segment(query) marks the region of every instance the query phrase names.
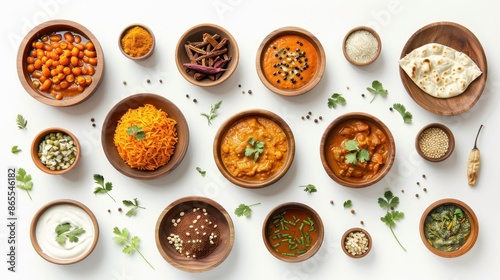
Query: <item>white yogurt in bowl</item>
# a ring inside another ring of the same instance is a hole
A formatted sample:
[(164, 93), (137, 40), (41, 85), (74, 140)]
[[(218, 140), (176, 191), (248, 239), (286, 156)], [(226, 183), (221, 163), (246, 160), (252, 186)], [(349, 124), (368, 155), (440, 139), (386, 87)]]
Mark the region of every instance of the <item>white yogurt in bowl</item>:
[[(96, 218), (90, 210), (84, 205), (79, 202), (71, 200), (58, 200), (47, 204), (36, 213), (31, 224), (31, 240), (34, 247), (38, 254), (48, 261), (57, 264), (70, 264), (78, 262), (86, 258), (92, 252), (96, 245), (98, 238), (98, 226)], [(65, 225), (66, 230), (57, 232), (56, 228), (61, 225)], [(57, 236), (62, 236), (62, 240), (57, 240)]]

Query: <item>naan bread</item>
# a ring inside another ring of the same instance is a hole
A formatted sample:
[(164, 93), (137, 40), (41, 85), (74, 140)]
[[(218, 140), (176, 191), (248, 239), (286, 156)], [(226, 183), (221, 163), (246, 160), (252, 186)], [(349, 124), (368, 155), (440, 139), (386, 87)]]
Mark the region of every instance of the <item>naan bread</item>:
[(419, 88), (430, 95), (439, 98), (449, 98), (459, 95), (464, 92), (473, 81), (483, 73), (472, 59), (465, 54), (447, 46), (436, 43), (429, 43), (414, 50), (408, 54), (399, 61), (400, 66)]

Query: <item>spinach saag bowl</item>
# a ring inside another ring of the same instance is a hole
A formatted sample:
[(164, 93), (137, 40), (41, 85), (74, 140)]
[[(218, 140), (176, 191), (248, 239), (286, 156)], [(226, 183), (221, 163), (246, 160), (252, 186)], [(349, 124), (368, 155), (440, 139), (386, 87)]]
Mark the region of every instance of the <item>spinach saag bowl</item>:
[(439, 200), (431, 204), (424, 212), (420, 221), (420, 236), (425, 246), (433, 253), (439, 256), (449, 258), (457, 257), (463, 255), (471, 249), (477, 240), (479, 229), (478, 221), (476, 216), (472, 209), (465, 203), (456, 199), (448, 198)]

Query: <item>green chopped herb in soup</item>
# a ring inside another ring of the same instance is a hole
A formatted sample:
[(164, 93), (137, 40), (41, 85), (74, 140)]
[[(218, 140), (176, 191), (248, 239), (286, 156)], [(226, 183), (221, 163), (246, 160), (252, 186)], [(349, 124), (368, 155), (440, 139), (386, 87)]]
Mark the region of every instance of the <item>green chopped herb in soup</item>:
[(459, 206), (450, 204), (448, 205), (441, 205), (432, 210), (426, 218), (424, 227), (425, 236), (428, 242), (435, 248), (444, 252), (452, 252), (458, 250), (466, 241), (470, 234), (471, 226), (467, 216)]

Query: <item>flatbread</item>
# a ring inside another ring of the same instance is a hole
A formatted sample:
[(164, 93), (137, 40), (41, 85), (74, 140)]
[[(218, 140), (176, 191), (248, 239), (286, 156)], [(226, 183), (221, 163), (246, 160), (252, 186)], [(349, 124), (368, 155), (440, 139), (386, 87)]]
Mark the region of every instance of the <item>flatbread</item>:
[(473, 81), (483, 73), (473, 60), (465, 54), (447, 46), (436, 43), (429, 43), (414, 50), (408, 54), (399, 61), (399, 65), (418, 87), (430, 95), (439, 98), (449, 98), (459, 95), (464, 92)]

